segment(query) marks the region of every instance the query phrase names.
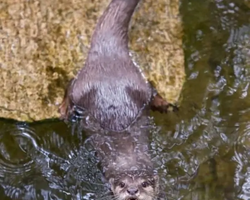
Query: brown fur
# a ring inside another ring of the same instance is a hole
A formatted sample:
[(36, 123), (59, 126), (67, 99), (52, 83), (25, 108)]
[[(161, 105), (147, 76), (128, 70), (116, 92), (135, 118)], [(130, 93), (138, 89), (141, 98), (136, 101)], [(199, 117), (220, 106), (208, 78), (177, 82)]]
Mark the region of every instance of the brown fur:
[(129, 22), (133, 12), (139, 0), (113, 0), (108, 7), (100, 19), (97, 25), (92, 39), (91, 46), (85, 65), (78, 74), (69, 86), (68, 90), (60, 109), (62, 117), (67, 119), (72, 113), (72, 106), (75, 105), (85, 109), (89, 114), (99, 122), (102, 128), (115, 131), (122, 131), (132, 124), (140, 114), (144, 107), (148, 105), (152, 96), (152, 91), (150, 86), (143, 77), (139, 69), (134, 64), (129, 56), (127, 31)]
[(67, 89), (63, 102), (60, 107), (60, 111), (62, 118), (67, 119), (73, 114), (74, 109), (74, 105), (83, 109), (98, 122), (103, 129), (115, 131), (122, 131), (129, 127), (140, 115), (142, 110), (148, 107), (153, 96), (153, 91), (150, 85), (144, 78), (140, 71), (135, 65), (129, 55), (128, 42), (128, 27), (130, 19), (139, 0), (113, 0), (99, 20), (92, 38), (90, 50), (85, 64), (76, 77), (72, 80)]

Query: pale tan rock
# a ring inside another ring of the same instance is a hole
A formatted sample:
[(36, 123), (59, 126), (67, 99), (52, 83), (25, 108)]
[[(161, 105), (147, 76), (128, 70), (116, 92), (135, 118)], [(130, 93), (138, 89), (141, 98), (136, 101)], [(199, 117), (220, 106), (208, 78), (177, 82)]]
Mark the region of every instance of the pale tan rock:
[[(0, 85), (0, 117), (9, 118), (26, 121), (32, 121), (58, 117), (58, 106), (62, 100), (65, 88), (68, 82), (83, 65), (86, 56), (88, 51), (90, 38), (98, 18), (108, 4), (110, 0), (97, 0), (93, 1), (85, 0), (2, 0), (0, 4), (0, 74), (1, 78)], [(159, 91), (169, 102), (173, 103), (178, 101), (185, 77), (184, 68), (184, 58), (182, 48), (182, 36), (181, 21), (179, 16), (179, 1), (175, 0), (171, 1), (161, 0), (157, 1), (151, 0), (145, 0), (140, 5), (135, 16), (134, 16), (130, 33), (131, 41), (131, 48), (135, 53), (136, 61), (140, 64), (149, 80), (151, 80)]]
[(135, 17), (132, 23), (132, 31), (130, 32), (131, 38), (131, 49), (135, 51), (138, 56), (139, 63), (147, 77), (153, 84), (161, 95), (169, 102), (173, 104), (178, 104), (178, 103), (185, 78), (184, 59), (184, 55), (182, 47), (182, 23), (179, 14), (179, 1), (175, 0), (162, 0), (158, 1), (148, 0), (144, 0), (140, 5), (137, 13), (136, 11)]

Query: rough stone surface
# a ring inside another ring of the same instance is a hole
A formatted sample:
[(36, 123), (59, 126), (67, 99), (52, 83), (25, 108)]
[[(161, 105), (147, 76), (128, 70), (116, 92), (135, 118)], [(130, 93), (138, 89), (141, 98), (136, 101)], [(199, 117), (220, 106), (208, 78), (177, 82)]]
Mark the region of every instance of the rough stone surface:
[[(88, 51), (90, 38), (98, 18), (111, 0), (30, 0), (2, 0), (0, 3), (0, 74), (1, 78), (0, 87), (0, 117), (9, 118), (25, 121), (32, 121), (58, 117), (58, 106), (62, 100), (65, 88), (68, 82), (82, 66)], [(136, 60), (140, 65), (148, 78), (169, 102), (174, 103), (178, 101), (185, 77), (184, 68), (184, 57), (182, 47), (182, 36), (181, 21), (179, 15), (179, 0), (144, 0), (140, 5), (132, 21), (130, 33), (131, 49)]]
[(134, 56), (142, 69), (147, 77), (153, 84), (159, 93), (169, 102), (173, 104), (178, 104), (178, 103), (185, 78), (184, 59), (184, 55), (182, 47), (182, 23), (179, 14), (179, 0), (146, 0), (142, 1), (133, 19), (130, 33), (131, 43), (131, 49), (137, 53)]

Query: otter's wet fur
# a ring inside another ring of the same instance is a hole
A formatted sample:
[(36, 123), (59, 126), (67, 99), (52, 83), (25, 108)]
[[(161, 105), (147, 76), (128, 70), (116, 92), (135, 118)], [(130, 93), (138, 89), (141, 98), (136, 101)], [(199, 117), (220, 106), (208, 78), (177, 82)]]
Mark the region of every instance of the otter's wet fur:
[(103, 134), (97, 133), (92, 135), (89, 139), (95, 150), (100, 161), (105, 180), (104, 182), (108, 182), (110, 184), (110, 188), (114, 195), (114, 199), (125, 200), (159, 200), (160, 188), (159, 178), (150, 154), (149, 145), (150, 121), (147, 116), (142, 116), (135, 122), (136, 126), (129, 128), (126, 132), (122, 133), (111, 132), (107, 134)]
[[(128, 28), (131, 17), (140, 0), (113, 0), (100, 18), (98, 22), (91, 41), (91, 46), (85, 64), (76, 77), (70, 83), (68, 87), (62, 105), (61, 103), (60, 111), (62, 118), (67, 119), (73, 114), (75, 107), (80, 107), (98, 122), (103, 129), (120, 132), (132, 125), (141, 114), (142, 110), (151, 106), (160, 108), (167, 107), (168, 103), (164, 101), (156, 101), (161, 98), (155, 92), (149, 83), (145, 79), (139, 68), (133, 62), (129, 54), (128, 41)], [(164, 102), (159, 105), (158, 102)]]
[[(133, 62), (129, 54), (128, 41), (128, 29), (130, 20), (135, 9), (140, 0), (112, 0), (98, 22), (92, 38), (91, 45), (85, 64), (76, 77), (70, 83), (66, 91), (63, 103), (61, 105), (60, 110), (62, 118), (67, 120), (73, 116), (76, 110), (80, 110), (83, 116), (81, 122), (82, 127), (92, 132), (93, 144), (100, 159), (105, 177), (111, 185), (111, 189), (114, 194), (114, 199), (125, 200), (152, 200), (157, 198), (159, 182), (156, 174), (148, 151), (149, 113), (150, 108), (164, 110), (168, 107), (168, 103), (162, 99), (145, 79), (141, 71)], [(119, 181), (125, 183), (124, 187), (119, 188)], [(145, 190), (151, 188), (150, 192)]]

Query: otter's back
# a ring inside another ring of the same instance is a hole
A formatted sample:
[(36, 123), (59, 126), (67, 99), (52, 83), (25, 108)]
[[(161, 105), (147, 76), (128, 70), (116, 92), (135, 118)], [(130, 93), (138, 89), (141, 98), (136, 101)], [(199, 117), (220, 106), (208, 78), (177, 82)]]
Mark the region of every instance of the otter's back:
[(94, 117), (103, 129), (115, 131), (121, 131), (130, 126), (140, 113), (143, 108), (149, 103), (151, 96), (151, 89), (143, 77), (140, 71), (133, 63), (130, 58), (116, 57), (106, 57), (101, 60), (99, 55), (97, 60), (87, 60), (85, 67), (81, 70), (72, 86), (71, 98), (74, 104), (83, 108), (93, 117)]

